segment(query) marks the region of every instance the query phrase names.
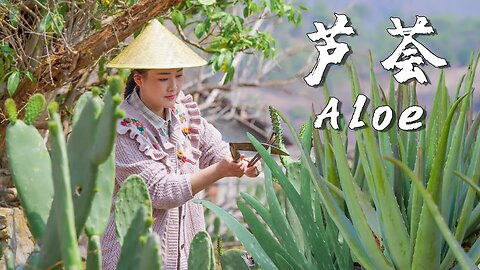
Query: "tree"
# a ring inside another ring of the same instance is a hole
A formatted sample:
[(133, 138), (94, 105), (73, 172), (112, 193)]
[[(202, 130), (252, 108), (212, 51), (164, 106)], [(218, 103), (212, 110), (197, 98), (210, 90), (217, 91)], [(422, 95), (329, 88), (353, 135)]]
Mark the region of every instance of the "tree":
[[(163, 1), (145, 0), (138, 1), (132, 0), (68, 1), (46, 0), (32, 0), (30, 1), (3, 1), (0, 5), (1, 23), (0, 38), (0, 87), (2, 114), (0, 122), (0, 150), (3, 154), (5, 129), (8, 122), (3, 112), (4, 102), (8, 97), (12, 97), (20, 107), (19, 113), (23, 115), (23, 106), (31, 95), (38, 92), (44, 94), (51, 99), (58, 98), (55, 94), (60, 88), (65, 88), (61, 96), (62, 117), (68, 121), (69, 110), (81, 92), (93, 85), (85, 85), (89, 75), (98, 67), (98, 86), (104, 85), (105, 73), (104, 64), (107, 58), (112, 57), (112, 51), (131, 35), (139, 32), (146, 22), (155, 17), (161, 21), (170, 20), (175, 26), (180, 37), (206, 54), (212, 69), (211, 73), (201, 78), (199, 83), (203, 83), (220, 71), (224, 73), (222, 81), (215, 86), (225, 85), (233, 79), (235, 70), (243, 56), (261, 51), (266, 59), (275, 55), (275, 41), (267, 31), (259, 31), (266, 19), (285, 18), (297, 25), (301, 22), (301, 14), (299, 10), (281, 0), (262, 1), (258, 2), (250, 0), (167, 0)], [(203, 90), (209, 89), (213, 85), (206, 85)], [(255, 85), (259, 81), (251, 81)]]

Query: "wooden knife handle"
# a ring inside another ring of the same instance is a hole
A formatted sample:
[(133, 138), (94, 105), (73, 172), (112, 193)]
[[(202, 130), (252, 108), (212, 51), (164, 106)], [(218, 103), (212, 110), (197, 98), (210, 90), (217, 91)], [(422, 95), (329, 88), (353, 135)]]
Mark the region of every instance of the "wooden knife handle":
[(234, 162), (238, 163), (240, 160), (240, 154), (236, 148), (234, 144), (230, 143), (229, 146), (230, 146), (230, 150), (232, 157), (234, 161)]

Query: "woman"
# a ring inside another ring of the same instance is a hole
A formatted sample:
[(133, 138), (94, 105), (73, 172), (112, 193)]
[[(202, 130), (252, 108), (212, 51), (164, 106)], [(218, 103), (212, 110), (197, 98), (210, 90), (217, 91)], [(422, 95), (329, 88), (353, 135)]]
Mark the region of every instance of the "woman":
[[(117, 125), (116, 154), (116, 173), (115, 194), (126, 178), (132, 174), (140, 175), (146, 182), (152, 201), (154, 222), (152, 228), (161, 237), (161, 245), (163, 269), (187, 269), (187, 262), (191, 240), (197, 232), (205, 229), (203, 206), (191, 202), (192, 198), (201, 198), (198, 193), (224, 177), (258, 176), (261, 169), (259, 161), (255, 166), (247, 167), (247, 162), (242, 153), (240, 162), (235, 163), (231, 156), (228, 143), (222, 140), (220, 132), (203, 118), (197, 105), (190, 94), (185, 96), (182, 90), (184, 67), (190, 67), (204, 65), (205, 61), (171, 33), (156, 20), (152, 20), (145, 28), (107, 67), (128, 68), (133, 69), (129, 78), (121, 107), (127, 114)], [(114, 269), (120, 255), (121, 248), (116, 238), (113, 211), (106, 230), (101, 240), (103, 261), (103, 269)]]

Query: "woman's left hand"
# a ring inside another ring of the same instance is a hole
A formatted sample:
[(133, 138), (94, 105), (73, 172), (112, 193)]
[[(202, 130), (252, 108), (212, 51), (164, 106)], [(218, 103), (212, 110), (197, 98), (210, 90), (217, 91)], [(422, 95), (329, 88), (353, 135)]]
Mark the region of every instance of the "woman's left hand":
[(247, 167), (244, 173), (244, 175), (245, 175), (252, 178), (255, 177), (257, 177), (260, 173), (262, 169), (261, 161), (258, 161), (252, 166)]

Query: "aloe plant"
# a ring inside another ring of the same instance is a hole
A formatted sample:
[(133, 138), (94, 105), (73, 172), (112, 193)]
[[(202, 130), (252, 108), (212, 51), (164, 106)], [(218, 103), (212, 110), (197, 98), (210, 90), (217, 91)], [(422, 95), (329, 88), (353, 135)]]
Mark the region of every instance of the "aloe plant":
[[(237, 205), (250, 229), (251, 233), (238, 221), (224, 210), (210, 202), (205, 200), (193, 200), (196, 202), (205, 205), (209, 210), (214, 212), (234, 233), (254, 259), (256, 263), (264, 269), (351, 269), (353, 265), (349, 249), (346, 245), (338, 242), (338, 230), (329, 218), (325, 224), (323, 218), (327, 213), (321, 209), (318, 197), (310, 186), (310, 179), (302, 163), (287, 158), (282, 160), (286, 167), (287, 174), (290, 178), (288, 189), (284, 189), (284, 195), (275, 193), (272, 174), (268, 166), (264, 166), (265, 179), (264, 186), (267, 202), (266, 207), (257, 198), (241, 191), (242, 200), (237, 200)], [(305, 143), (310, 144), (307, 138), (311, 138), (312, 130), (311, 125), (306, 125), (301, 134)], [(288, 199), (281, 204), (285, 195)], [(305, 196), (314, 200), (304, 200)], [(280, 141), (280, 148), (284, 147)]]
[[(251, 133), (247, 135), (264, 161), (266, 196), (274, 199), (270, 183), (275, 180), (288, 201), (282, 205), (270, 199), (267, 208), (252, 196), (241, 194), (246, 203), (239, 201), (238, 205), (252, 233), (246, 236), (242, 229), (229, 226), (248, 250), (249, 242), (258, 243), (257, 251), (251, 248), (252, 256), (265, 257), (278, 269), (321, 269), (329, 268), (351, 269), (350, 257), (367, 269), (479, 269), (476, 265), (480, 263), (480, 204), (478, 195), (480, 178), (480, 115), (474, 116), (472, 107), (474, 78), (479, 56), (472, 55), (467, 73), (459, 82), (454, 96), (450, 98), (445, 82), (445, 74), (442, 70), (427, 126), (417, 131), (404, 131), (395, 126), (383, 132), (372, 129), (370, 118), (374, 111), (366, 112), (361, 118), (368, 127), (355, 130), (355, 154), (351, 161), (348, 157), (347, 122), (342, 118), (340, 130), (326, 128), (312, 131), (312, 116), (303, 127), (299, 135), (282, 113), (270, 106), (270, 111), (275, 132), (282, 137), (282, 121), (288, 126), (301, 153), (301, 160), (281, 157), (281, 167)], [(378, 85), (370, 61), (370, 75), (372, 103), (374, 107), (387, 105), (399, 113), (417, 103), (415, 84), (401, 84), (396, 87), (392, 76), (390, 81), (388, 97)], [(351, 80), (353, 100), (362, 92), (354, 65), (350, 63), (347, 67)], [(207, 201), (198, 201), (216, 212), (223, 219), (231, 219), (225, 212)], [(292, 207), (296, 216), (284, 218)], [(324, 88), (326, 103), (330, 93), (325, 83)], [(325, 237), (325, 233), (332, 227), (336, 230)], [(338, 265), (340, 260), (347, 260), (346, 264)], [(285, 149), (281, 139), (278, 147)], [(472, 246), (468, 251), (461, 245)], [(346, 253), (337, 251), (346, 247)]]

